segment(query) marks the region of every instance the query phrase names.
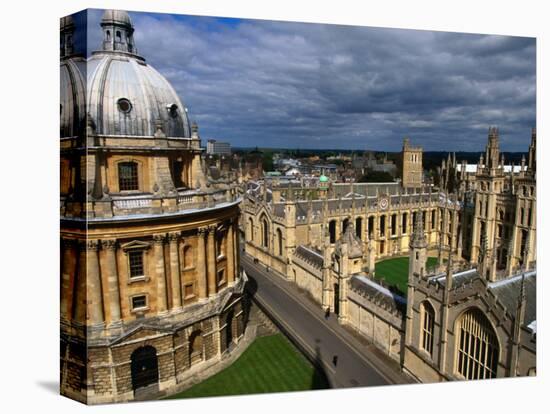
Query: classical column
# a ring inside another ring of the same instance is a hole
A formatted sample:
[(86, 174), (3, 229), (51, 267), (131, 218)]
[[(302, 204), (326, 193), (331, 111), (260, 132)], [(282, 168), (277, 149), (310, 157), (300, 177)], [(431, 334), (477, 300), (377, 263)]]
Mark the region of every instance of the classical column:
[(86, 256), (87, 252), (86, 247), (86, 240), (79, 240), (77, 245), (78, 249), (78, 261), (75, 290), (73, 294), (75, 298), (73, 315), (75, 320), (83, 324), (86, 322), (87, 282), (87, 265)]
[(167, 301), (166, 278), (165, 271), (164, 248), (164, 242), (166, 238), (166, 234), (153, 234), (155, 269), (155, 273), (157, 284), (157, 311), (159, 314), (163, 314), (167, 312)]
[(86, 256), (87, 278), (86, 288), (87, 296), (87, 318), (92, 325), (101, 324), (104, 320), (103, 306), (102, 299), (102, 294), (98, 253), (99, 247), (99, 240), (87, 240)]
[(205, 248), (205, 240), (207, 231), (207, 227), (202, 227), (198, 229), (197, 238), (198, 238), (197, 245), (197, 266), (196, 264), (197, 273), (198, 291), (199, 299), (206, 298), (207, 296), (207, 275), (206, 271)]
[(227, 240), (226, 249), (227, 271), (227, 278), (228, 284), (232, 284), (235, 279), (235, 266), (234, 237), (233, 224), (234, 223), (230, 222), (228, 227), (226, 239)]
[(179, 262), (178, 247), (179, 233), (169, 233), (168, 240), (169, 238), (170, 262), (171, 285), (172, 287), (172, 310), (177, 310), (181, 309), (181, 292), (180, 271)]
[(240, 277), (240, 251), (239, 236), (238, 219), (235, 219), (233, 226), (233, 244), (234, 250), (233, 254), (234, 262), (234, 281)]
[(115, 323), (120, 321), (121, 317), (119, 287), (117, 267), (116, 262), (116, 240), (102, 240), (102, 246), (105, 250), (105, 259), (107, 276), (109, 299), (109, 306), (111, 323)]
[(73, 240), (66, 239), (62, 239), (63, 259), (62, 266), (61, 281), (60, 304), (60, 309), (61, 317), (65, 319), (71, 319), (73, 291), (74, 291), (74, 278), (76, 271), (72, 257), (74, 252), (78, 255), (78, 251), (74, 248), (75, 244)]
[(210, 296), (216, 294), (216, 263), (215, 240), (215, 236), (216, 226), (214, 225), (208, 226), (207, 252), (207, 257), (208, 287), (208, 295)]

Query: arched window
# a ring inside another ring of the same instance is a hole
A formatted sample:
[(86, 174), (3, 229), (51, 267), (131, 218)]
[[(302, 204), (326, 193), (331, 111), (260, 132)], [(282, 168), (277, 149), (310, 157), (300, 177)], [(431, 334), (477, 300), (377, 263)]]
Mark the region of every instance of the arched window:
[(268, 248), (269, 246), (269, 231), (268, 222), (266, 218), (263, 218), (262, 221), (262, 246)]
[(110, 41), (111, 39), (111, 35), (110, 30), (107, 30), (106, 33), (106, 41)]
[(282, 256), (283, 254), (283, 246), (282, 231), (278, 227), (276, 231), (277, 239), (278, 250), (277, 252), (279, 256)]
[(138, 172), (138, 164), (135, 162), (122, 162), (118, 164), (119, 191), (130, 191), (139, 189)]
[(119, 43), (121, 40), (121, 32), (117, 30), (116, 33), (116, 39)]
[(349, 218), (345, 218), (342, 223), (342, 233), (345, 233), (349, 224)]
[(475, 308), (464, 313), (460, 318), (456, 326), (457, 349), (456, 366), (457, 373), (466, 379), (478, 379), (495, 378), (497, 374), (497, 369), (499, 357), (499, 347), (496, 335), (491, 325), (483, 313)]
[(355, 223), (355, 228), (356, 236), (360, 239), (362, 239), (362, 225), (363, 221), (362, 217), (357, 217)]
[(426, 351), (431, 356), (433, 356), (434, 325), (435, 315), (434, 309), (429, 302), (423, 302), (421, 305), (421, 345), (422, 349)]
[(330, 242), (331, 244), (335, 243), (336, 239), (336, 221), (333, 220), (329, 222), (329, 232)]
[(373, 240), (374, 230), (374, 217), (372, 216), (371, 215), (368, 219), (368, 235), (369, 239)]
[(192, 365), (197, 362), (200, 362), (203, 358), (203, 339), (201, 330), (193, 331), (189, 337), (189, 350), (190, 364)]
[(402, 234), (406, 234), (408, 233), (407, 229), (408, 225), (408, 220), (407, 213), (403, 213), (402, 218)]
[(254, 236), (253, 219), (251, 218), (249, 218), (248, 223), (248, 227), (249, 235), (248, 239), (253, 242), (254, 240)]

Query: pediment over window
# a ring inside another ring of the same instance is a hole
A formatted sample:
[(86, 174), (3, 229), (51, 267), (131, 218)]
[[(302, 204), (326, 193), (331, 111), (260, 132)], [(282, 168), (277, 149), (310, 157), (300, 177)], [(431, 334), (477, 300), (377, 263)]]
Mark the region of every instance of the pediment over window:
[(171, 332), (165, 329), (153, 328), (145, 326), (139, 326), (123, 335), (119, 338), (113, 342), (113, 345), (121, 344), (125, 344), (129, 342), (135, 341), (142, 340), (163, 335), (170, 334)]
[(150, 248), (151, 244), (147, 242), (139, 240), (134, 240), (127, 243), (121, 245), (121, 247), (124, 251), (133, 250), (145, 250)]

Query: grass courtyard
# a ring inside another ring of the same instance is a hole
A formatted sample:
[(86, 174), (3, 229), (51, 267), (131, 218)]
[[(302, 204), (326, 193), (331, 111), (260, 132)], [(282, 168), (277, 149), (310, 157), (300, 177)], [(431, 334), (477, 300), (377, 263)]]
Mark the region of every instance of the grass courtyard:
[(300, 391), (330, 388), (324, 374), (315, 369), (313, 365), (281, 334), (257, 338), (232, 365), (217, 374), (198, 384), (180, 393), (171, 396), (166, 398), (172, 399), (205, 397), (293, 391)]
[[(394, 286), (400, 295), (406, 298), (407, 287), (409, 259), (407, 255), (406, 257), (393, 258), (376, 263), (375, 268), (375, 279), (383, 279), (389, 286)], [(434, 266), (437, 262), (437, 258), (433, 257), (428, 257), (427, 262), (427, 267)]]

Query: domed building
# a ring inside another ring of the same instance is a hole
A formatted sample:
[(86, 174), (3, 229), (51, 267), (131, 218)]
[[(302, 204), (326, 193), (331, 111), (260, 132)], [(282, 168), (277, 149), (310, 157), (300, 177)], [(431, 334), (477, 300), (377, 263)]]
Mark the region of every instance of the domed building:
[(87, 58), (75, 53), (75, 23), (71, 17), (61, 19), (61, 104), (60, 108), (61, 160), (61, 393), (87, 403), (126, 401), (174, 392), (188, 378), (219, 363), (227, 351), (242, 346), (246, 318), (242, 295), (246, 277), (239, 272), (238, 235), (239, 200), (235, 185), (210, 182), (203, 169), (201, 159), (202, 148), (197, 124), (190, 125), (186, 106), (167, 80), (139, 55), (133, 37), (134, 27), (127, 12), (107, 10), (100, 21), (103, 34), (101, 49)]

